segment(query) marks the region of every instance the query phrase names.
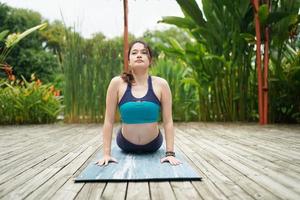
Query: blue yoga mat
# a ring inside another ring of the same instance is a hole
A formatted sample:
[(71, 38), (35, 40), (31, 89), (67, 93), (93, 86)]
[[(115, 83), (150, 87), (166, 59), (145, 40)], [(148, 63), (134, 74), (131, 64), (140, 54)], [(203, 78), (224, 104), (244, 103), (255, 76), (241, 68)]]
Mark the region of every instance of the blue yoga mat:
[(141, 154), (137, 154), (127, 153), (123, 151), (115, 144), (113, 144), (112, 149), (112, 156), (118, 160), (118, 163), (110, 163), (106, 166), (99, 166), (94, 163), (102, 158), (102, 149), (97, 153), (95, 159), (75, 178), (75, 182), (93, 182), (122, 181), (176, 181), (197, 180), (201, 180), (201, 178), (190, 165), (186, 162), (186, 158), (180, 151), (176, 151), (176, 157), (183, 163), (179, 165), (173, 166), (166, 162), (161, 164), (160, 159), (165, 155), (165, 149), (162, 147), (157, 151), (153, 153)]

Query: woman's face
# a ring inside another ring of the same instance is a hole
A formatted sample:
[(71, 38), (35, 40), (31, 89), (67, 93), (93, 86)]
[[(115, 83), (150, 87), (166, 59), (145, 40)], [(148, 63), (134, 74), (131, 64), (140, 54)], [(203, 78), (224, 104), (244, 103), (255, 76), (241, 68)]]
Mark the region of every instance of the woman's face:
[(129, 58), (129, 65), (131, 69), (135, 71), (141, 69), (141, 70), (143, 69), (144, 70), (149, 67), (150, 63), (150, 59), (151, 59), (147, 48), (145, 48), (144, 44), (140, 43), (135, 43), (132, 47), (130, 51)]

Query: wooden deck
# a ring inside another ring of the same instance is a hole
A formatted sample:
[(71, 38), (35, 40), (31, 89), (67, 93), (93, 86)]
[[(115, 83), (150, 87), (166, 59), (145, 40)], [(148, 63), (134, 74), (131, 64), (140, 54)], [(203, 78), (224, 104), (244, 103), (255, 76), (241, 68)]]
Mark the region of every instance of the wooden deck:
[(74, 183), (73, 179), (89, 162), (97, 151), (102, 148), (101, 133), (101, 125), (43, 125), (21, 126), (0, 126), (0, 199), (104, 199), (161, 199), (165, 200), (180, 199), (212, 199), (240, 199), (244, 200), (251, 199), (300, 199), (300, 125), (276, 125), (260, 126), (253, 124), (190, 123), (185, 124), (175, 124), (176, 130), (176, 147), (183, 151), (189, 159), (188, 161), (197, 171), (203, 177), (203, 181), (167, 182), (79, 183)]

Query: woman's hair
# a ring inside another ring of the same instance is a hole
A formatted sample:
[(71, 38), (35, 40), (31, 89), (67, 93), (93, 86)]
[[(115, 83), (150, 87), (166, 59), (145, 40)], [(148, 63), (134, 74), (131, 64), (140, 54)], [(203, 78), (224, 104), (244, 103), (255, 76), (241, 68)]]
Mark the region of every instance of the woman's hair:
[[(143, 44), (146, 49), (147, 49), (148, 53), (148, 57), (151, 63), (152, 57), (152, 53), (151, 49), (147, 43), (143, 41), (139, 40), (136, 40), (131, 43), (130, 43), (127, 56), (128, 61), (130, 57), (130, 52), (134, 44), (139, 43)], [(121, 76), (121, 77), (124, 81), (128, 83), (132, 83), (134, 82), (134, 78), (132, 73), (130, 69), (129, 72), (124, 71)]]

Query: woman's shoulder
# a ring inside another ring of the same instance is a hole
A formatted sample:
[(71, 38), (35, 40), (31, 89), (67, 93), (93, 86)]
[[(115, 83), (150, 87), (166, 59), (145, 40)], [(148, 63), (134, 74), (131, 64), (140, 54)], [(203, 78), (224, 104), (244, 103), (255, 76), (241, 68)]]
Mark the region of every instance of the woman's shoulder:
[(116, 76), (112, 78), (110, 82), (110, 85), (113, 87), (117, 88), (124, 83), (123, 78), (122, 80), (121, 76)]
[(162, 86), (167, 85), (168, 85), (167, 79), (166, 81), (164, 78), (157, 76), (152, 76), (151, 74), (152, 81), (157, 84)]
[(122, 76), (116, 76), (112, 78), (111, 81), (112, 84), (119, 84), (123, 82), (124, 82), (122, 78), (120, 77)]

